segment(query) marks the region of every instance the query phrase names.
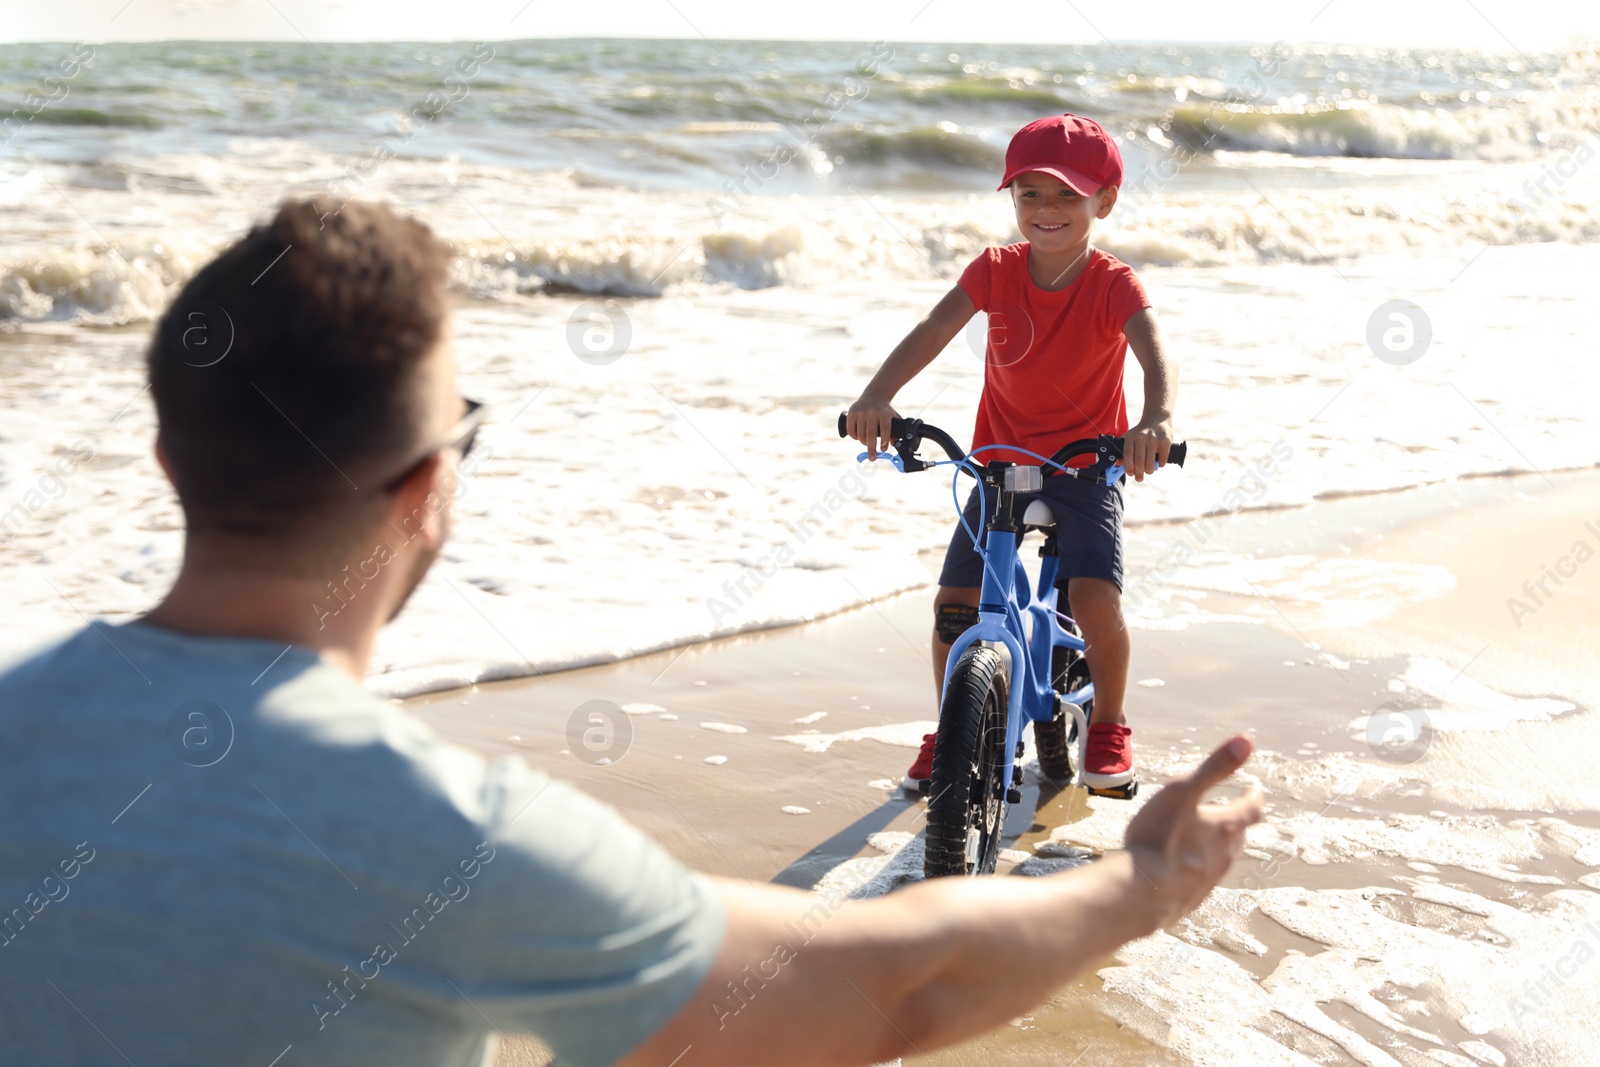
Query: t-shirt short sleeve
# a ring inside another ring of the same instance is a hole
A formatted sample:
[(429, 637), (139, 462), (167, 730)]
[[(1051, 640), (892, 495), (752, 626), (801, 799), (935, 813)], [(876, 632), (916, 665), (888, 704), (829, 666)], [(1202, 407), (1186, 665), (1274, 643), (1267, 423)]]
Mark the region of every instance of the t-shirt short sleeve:
[(1125, 264), (1118, 262), (1113, 269), (1107, 292), (1110, 322), (1119, 332), (1131, 317), (1139, 311), (1152, 306), (1144, 288), (1133, 269)]
[(965, 268), (957, 283), (965, 292), (978, 311), (988, 311), (994, 268), (994, 249), (985, 249)]
[(459, 956), (473, 973), (460, 992), (501, 1030), (537, 1033), (565, 1067), (602, 1067), (626, 1055), (678, 1014), (708, 973), (722, 942), (725, 918), (719, 894), (709, 880), (688, 870), (612, 809), (514, 759), (492, 765), (485, 786), (487, 841), (473, 892), (482, 896), (473, 912), (474, 935)]

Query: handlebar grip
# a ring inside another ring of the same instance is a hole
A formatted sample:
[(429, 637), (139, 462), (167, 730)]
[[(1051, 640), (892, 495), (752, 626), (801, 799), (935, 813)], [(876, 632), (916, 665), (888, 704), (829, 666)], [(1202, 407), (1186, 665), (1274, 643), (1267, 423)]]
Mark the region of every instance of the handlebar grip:
[(1183, 467), (1187, 452), (1187, 441), (1174, 443), (1169, 450), (1168, 463), (1175, 466)]
[[(913, 429), (915, 419), (893, 418), (891, 422), (891, 435), (897, 439), (903, 437)], [(843, 438), (848, 436), (848, 412), (841, 412), (838, 417), (837, 429), (839, 437)]]

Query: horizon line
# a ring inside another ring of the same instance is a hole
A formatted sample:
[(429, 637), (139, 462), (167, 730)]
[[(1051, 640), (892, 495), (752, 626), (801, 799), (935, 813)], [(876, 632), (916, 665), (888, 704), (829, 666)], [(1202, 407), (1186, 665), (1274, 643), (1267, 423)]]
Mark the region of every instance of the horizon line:
[[(260, 37), (158, 37), (127, 39), (56, 38), (0, 39), (0, 47), (23, 45), (68, 45), (80, 42), (101, 45), (190, 44), (297, 44), (301, 45), (382, 44), (405, 45), (451, 44), (477, 40), (507, 43), (570, 41), (655, 41), (681, 43), (819, 44), (872, 44), (873, 39), (850, 37), (743, 37), (632, 35), (553, 34), (541, 36), (394, 37), (388, 38), (325, 37), (313, 40), (302, 36)], [(1049, 41), (909, 39), (886, 42), (906, 46), (922, 45), (967, 47), (986, 46), (1039, 48), (1080, 46), (1113, 49), (1119, 45), (1207, 47), (1264, 47), (1280, 43), (1296, 46), (1361, 49), (1383, 52), (1419, 50), (1477, 53), (1487, 55), (1514, 55), (1529, 51), (1540, 54), (1563, 52), (1596, 39), (1575, 33), (1564, 44), (1520, 49), (1513, 46), (1495, 47), (1411, 43), (1381, 44), (1329, 38), (1250, 38), (1216, 39), (1133, 37)]]

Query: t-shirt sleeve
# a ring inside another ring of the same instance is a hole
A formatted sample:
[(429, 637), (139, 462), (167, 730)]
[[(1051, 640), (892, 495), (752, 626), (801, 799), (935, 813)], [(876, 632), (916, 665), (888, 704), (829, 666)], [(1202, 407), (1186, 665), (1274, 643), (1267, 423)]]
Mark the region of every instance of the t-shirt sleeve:
[(994, 264), (991, 249), (985, 249), (964, 270), (958, 281), (958, 285), (963, 289), (978, 311), (987, 311), (990, 295)]
[(1152, 305), (1141, 282), (1131, 267), (1119, 263), (1113, 274), (1108, 290), (1108, 307), (1111, 324), (1120, 332), (1131, 317), (1139, 311)]
[(720, 896), (711, 881), (688, 870), (609, 807), (514, 760), (494, 764), (485, 785), (486, 839), (472, 892), (481, 897), (473, 911), (471, 946), (461, 946), (465, 972), (459, 993), (474, 1006), (464, 1020), (479, 1012), (502, 1032), (530, 1032), (542, 1039), (565, 1067), (603, 1067), (626, 1055), (673, 1018), (703, 981), (722, 943), (725, 918)]

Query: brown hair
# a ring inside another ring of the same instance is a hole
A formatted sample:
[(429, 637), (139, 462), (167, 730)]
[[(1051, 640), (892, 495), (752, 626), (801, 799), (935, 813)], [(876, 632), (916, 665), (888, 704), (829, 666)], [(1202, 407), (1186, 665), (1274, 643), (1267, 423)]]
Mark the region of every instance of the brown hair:
[(289, 544), (339, 539), (385, 505), (381, 486), (417, 449), (425, 400), (417, 370), (442, 337), (449, 308), (447, 291), (449, 248), (420, 221), (401, 217), (382, 204), (316, 198), (281, 204), (275, 216), (226, 249), (189, 281), (157, 324), (147, 360), (160, 435), (189, 528)]

